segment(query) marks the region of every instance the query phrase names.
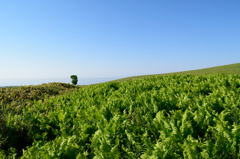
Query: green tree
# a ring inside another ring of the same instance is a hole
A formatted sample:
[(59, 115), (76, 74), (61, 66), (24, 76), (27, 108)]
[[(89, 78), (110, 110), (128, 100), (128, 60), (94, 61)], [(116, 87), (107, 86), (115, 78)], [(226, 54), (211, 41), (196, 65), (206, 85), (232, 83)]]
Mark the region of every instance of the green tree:
[(78, 75), (71, 75), (72, 83), (72, 84), (76, 85), (78, 81), (77, 76)]

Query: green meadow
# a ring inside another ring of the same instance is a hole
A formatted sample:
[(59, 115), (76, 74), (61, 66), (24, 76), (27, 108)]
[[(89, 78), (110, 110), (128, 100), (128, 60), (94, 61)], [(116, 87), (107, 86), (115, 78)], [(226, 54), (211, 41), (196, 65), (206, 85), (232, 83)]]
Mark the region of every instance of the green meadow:
[(179, 72), (175, 72), (163, 74), (146, 75), (141, 76), (137, 76), (129, 77), (121, 79), (115, 80), (116, 81), (121, 81), (130, 80), (138, 78), (144, 78), (152, 76), (161, 75), (159, 76), (164, 76), (174, 74), (182, 75), (189, 74), (194, 75), (198, 75), (215, 74), (219, 73), (230, 74), (240, 74), (240, 63), (235, 63), (237, 64), (232, 64), (228, 65), (218, 66), (209, 68), (194, 70)]
[(0, 158), (31, 158), (48, 159), (52, 158), (71, 159), (105, 159), (118, 158), (122, 159), (137, 158), (148, 159), (169, 158), (198, 158), (202, 159), (223, 158), (240, 158), (240, 102), (239, 98), (240, 90), (240, 63), (190, 71), (131, 77), (108, 82), (85, 86), (60, 83), (52, 83), (33, 86), (24, 86), (13, 88), (0, 88), (0, 123), (1, 127), (0, 134)]

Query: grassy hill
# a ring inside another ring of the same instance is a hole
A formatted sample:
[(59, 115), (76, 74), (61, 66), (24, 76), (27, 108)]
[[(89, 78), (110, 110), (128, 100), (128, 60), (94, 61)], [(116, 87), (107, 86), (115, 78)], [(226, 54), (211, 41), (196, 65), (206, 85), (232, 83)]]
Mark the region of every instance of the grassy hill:
[(0, 158), (43, 158), (117, 158), (216, 158), (240, 158), (239, 152), (240, 146), (236, 143), (240, 141), (240, 119), (239, 99), (240, 85), (240, 64), (228, 65), (189, 71), (155, 75), (136, 76), (103, 83), (85, 86), (79, 86), (63, 83), (51, 83), (34, 86), (26, 86), (14, 88), (0, 88)]
[(240, 158), (239, 150), (240, 132), (240, 104), (239, 100), (240, 84), (240, 75), (211, 74), (202, 76), (188, 75), (151, 76), (150, 78), (145, 78), (130, 80), (123, 82), (108, 82), (96, 85), (90, 85), (86, 87), (74, 86), (70, 84), (58, 83), (45, 84), (37, 86), (0, 89), (0, 105), (2, 108), (0, 122), (0, 158), (67, 158), (71, 159), (120, 158), (139, 158), (143, 159), (156, 158), (197, 158), (201, 159), (224, 158)]
[(237, 64), (233, 64), (227, 65), (219, 66), (207, 68), (194, 70), (179, 72), (175, 72), (163, 74), (144, 75), (140, 76), (135, 76), (119, 79), (113, 81), (120, 81), (132, 80), (138, 78), (144, 78), (152, 76), (160, 75), (163, 76), (173, 74), (178, 74), (182, 75), (187, 74), (197, 75), (210, 74), (224, 73), (225, 74), (240, 74), (240, 63), (235, 63)]

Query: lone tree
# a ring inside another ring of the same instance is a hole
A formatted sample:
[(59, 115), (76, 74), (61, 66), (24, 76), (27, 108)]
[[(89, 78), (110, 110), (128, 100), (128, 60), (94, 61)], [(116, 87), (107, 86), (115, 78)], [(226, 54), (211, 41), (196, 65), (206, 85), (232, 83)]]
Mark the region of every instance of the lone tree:
[(78, 75), (71, 75), (72, 83), (72, 84), (76, 85), (78, 81), (77, 76)]

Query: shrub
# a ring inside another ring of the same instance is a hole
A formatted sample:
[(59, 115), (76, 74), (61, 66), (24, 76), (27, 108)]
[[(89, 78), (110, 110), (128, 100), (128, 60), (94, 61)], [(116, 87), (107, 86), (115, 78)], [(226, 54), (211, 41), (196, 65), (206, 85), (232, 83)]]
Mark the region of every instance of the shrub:
[(71, 75), (72, 83), (72, 84), (76, 85), (78, 81), (77, 76), (78, 75)]

